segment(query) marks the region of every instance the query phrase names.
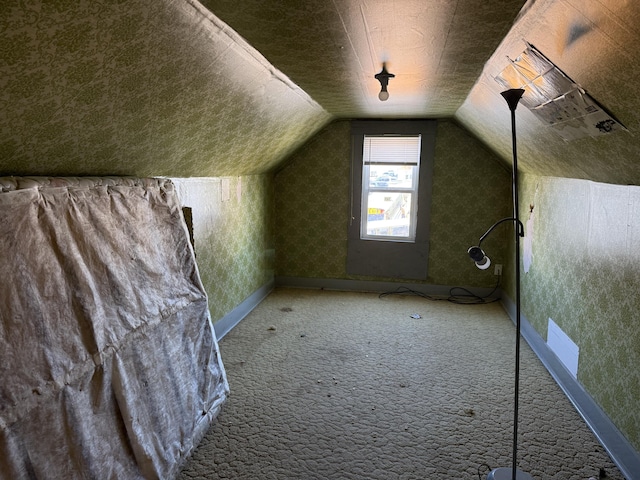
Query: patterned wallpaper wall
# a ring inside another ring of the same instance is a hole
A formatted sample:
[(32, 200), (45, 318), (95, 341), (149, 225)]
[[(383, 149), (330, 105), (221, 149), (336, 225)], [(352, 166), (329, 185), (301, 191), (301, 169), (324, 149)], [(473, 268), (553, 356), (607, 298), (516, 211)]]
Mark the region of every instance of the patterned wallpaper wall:
[(347, 247), (347, 224), (349, 213), (349, 183), (350, 122), (338, 121), (325, 128), (291, 157), (283, 169), (275, 173), (276, 275), (318, 278), (345, 278), (345, 263)]
[(268, 171), (329, 121), (330, 115), (231, 29), (196, 2), (165, 0), (140, 0), (104, 2), (89, 0), (28, 1), (6, 0), (0, 4), (0, 175), (120, 175), (193, 177), (231, 176), (258, 174)]
[[(526, 233), (531, 235), (533, 258), (529, 271), (522, 274), (522, 312), (545, 340), (549, 317), (580, 347), (578, 380), (636, 448), (640, 450), (640, 369), (640, 329), (638, 325), (640, 306), (640, 262), (636, 254), (640, 249), (640, 187), (603, 184), (580, 180), (522, 175), (519, 213), (524, 224), (530, 219), (529, 205), (533, 205), (533, 229), (529, 223)], [(338, 121), (329, 125), (293, 156), (275, 178), (276, 188), (276, 275), (293, 277), (382, 280), (394, 280), (347, 276), (345, 271), (346, 235), (349, 207), (349, 180), (350, 130), (348, 121)], [(498, 219), (511, 215), (511, 176), (481, 144), (453, 122), (441, 120), (438, 124), (433, 185), (432, 230), (429, 277), (424, 283), (444, 285), (492, 286), (495, 277), (491, 273), (477, 270), (466, 256), (466, 250)], [(495, 262), (505, 263), (504, 288), (513, 299), (512, 229), (506, 226), (494, 232), (482, 245)]]
[(578, 380), (634, 446), (636, 450), (640, 450), (640, 325), (640, 259), (640, 187), (596, 183), (588, 181), (523, 175), (520, 196), (522, 222), (529, 220), (529, 204), (533, 205), (533, 228), (529, 225), (525, 233), (531, 234), (533, 259), (528, 272), (522, 274), (522, 312), (542, 337), (547, 340), (548, 318), (552, 319), (579, 347)]
[[(345, 269), (350, 201), (350, 122), (341, 120), (329, 125), (290, 158), (288, 162), (276, 175), (276, 275), (294, 277), (399, 281), (396, 279), (376, 279), (369, 277), (347, 275)], [(510, 203), (510, 175), (492, 154), (452, 121), (440, 121), (438, 125), (434, 169), (431, 221), (431, 248), (429, 258), (430, 272), (424, 283), (441, 285), (490, 287), (495, 285), (496, 279), (491, 272), (477, 270), (465, 252), (495, 221), (509, 215)], [(505, 231), (498, 231), (482, 245), (492, 252), (494, 261), (501, 262), (504, 257)]]
[(271, 175), (212, 178), (192, 178), (174, 179), (182, 205), (192, 209), (194, 244), (199, 271), (208, 296), (211, 315), (214, 323), (232, 310), (258, 289), (272, 280), (274, 272), (273, 257), (272, 212), (273, 180)]

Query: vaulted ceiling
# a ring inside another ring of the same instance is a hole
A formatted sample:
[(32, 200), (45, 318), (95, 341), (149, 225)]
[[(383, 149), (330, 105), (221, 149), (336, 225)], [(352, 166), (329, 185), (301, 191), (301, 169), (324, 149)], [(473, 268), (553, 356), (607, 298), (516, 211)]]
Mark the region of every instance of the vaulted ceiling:
[[(302, 2), (298, 0), (267, 2), (260, 0), (204, 0), (203, 4), (228, 24), (331, 114), (340, 117), (452, 117), (462, 104), (480, 74), (485, 63), (507, 33), (523, 5), (523, 0), (480, 2), (476, 0), (368, 0)], [(383, 61), (395, 76), (390, 82), (390, 101), (382, 102), (377, 98), (381, 86), (373, 76), (381, 71)]]
[[(535, 174), (579, 178), (622, 184), (640, 184), (640, 101), (633, 91), (640, 73), (640, 56), (634, 43), (640, 36), (640, 5), (632, 0), (333, 0), (301, 2), (296, 0), (201, 0), (135, 0), (107, 2), (88, 0), (5, 0), (0, 7), (0, 175), (117, 175), (218, 176), (255, 174), (271, 170), (330, 121), (337, 118), (452, 118), (475, 135), (508, 164), (511, 152), (510, 114), (500, 93), (506, 87), (495, 80), (531, 44), (625, 128), (606, 135), (567, 140), (525, 106), (517, 107), (518, 148), (521, 169)], [(389, 83), (390, 99), (382, 103), (377, 96), (380, 86), (373, 76), (381, 70), (383, 62), (394, 76)]]

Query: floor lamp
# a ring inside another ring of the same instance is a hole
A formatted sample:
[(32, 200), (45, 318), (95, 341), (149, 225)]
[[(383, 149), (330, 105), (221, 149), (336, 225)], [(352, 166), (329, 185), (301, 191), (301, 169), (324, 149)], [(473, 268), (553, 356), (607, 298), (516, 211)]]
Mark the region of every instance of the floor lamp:
[(512, 174), (513, 217), (502, 219), (495, 223), (480, 239), (477, 246), (469, 248), (468, 253), (479, 269), (487, 269), (491, 262), (480, 246), (485, 237), (491, 233), (498, 225), (504, 222), (513, 222), (515, 234), (515, 276), (516, 328), (515, 369), (514, 402), (513, 437), (512, 468), (500, 467), (492, 470), (487, 476), (487, 480), (534, 480), (529, 474), (517, 469), (518, 410), (520, 357), (521, 322), (520, 287), (520, 240), (524, 235), (523, 225), (519, 218), (518, 201), (518, 175), (516, 141), (515, 111), (519, 101), (524, 93), (523, 89), (510, 89), (500, 93), (508, 104), (511, 114), (513, 166), (512, 165)]

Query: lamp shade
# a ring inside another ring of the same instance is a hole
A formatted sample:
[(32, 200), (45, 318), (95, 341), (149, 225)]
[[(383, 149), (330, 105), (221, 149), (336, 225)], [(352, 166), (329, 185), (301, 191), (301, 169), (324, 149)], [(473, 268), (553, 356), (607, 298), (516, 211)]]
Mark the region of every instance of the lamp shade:
[(489, 268), (491, 264), (489, 257), (487, 257), (484, 251), (478, 246), (473, 246), (468, 249), (468, 253), (470, 257), (475, 263), (477, 267), (482, 270), (485, 270)]

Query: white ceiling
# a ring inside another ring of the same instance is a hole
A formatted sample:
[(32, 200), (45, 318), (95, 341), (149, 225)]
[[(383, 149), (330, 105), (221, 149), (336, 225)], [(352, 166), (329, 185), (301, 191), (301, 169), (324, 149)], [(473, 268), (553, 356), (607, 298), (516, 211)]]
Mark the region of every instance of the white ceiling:
[[(356, 0), (305, 2), (286, 0), (267, 2), (260, 0), (227, 1), (223, 0), (202, 0), (203, 4), (242, 36), (277, 68), (289, 77), (333, 116), (352, 118), (377, 117), (449, 117), (455, 114), (479, 76), (485, 63), (507, 33), (523, 5), (523, 0), (484, 1), (470, 0), (406, 0), (370, 1)], [(394, 75), (389, 84), (390, 99), (385, 102), (378, 101), (379, 83), (373, 76), (381, 70), (383, 61)]]

